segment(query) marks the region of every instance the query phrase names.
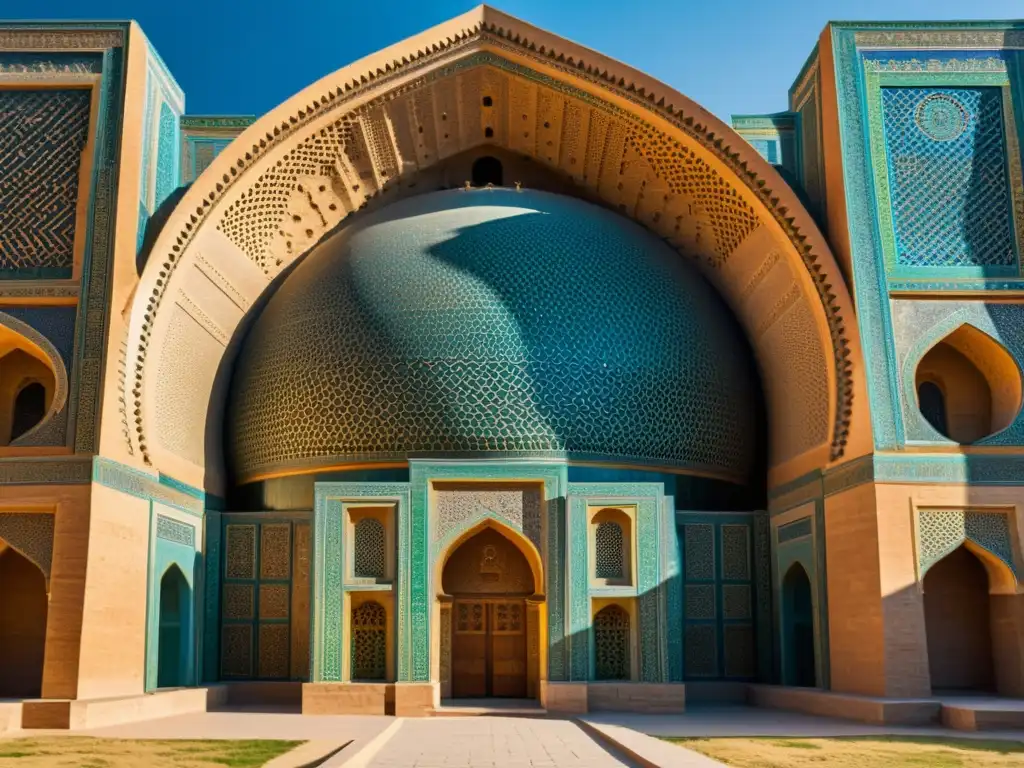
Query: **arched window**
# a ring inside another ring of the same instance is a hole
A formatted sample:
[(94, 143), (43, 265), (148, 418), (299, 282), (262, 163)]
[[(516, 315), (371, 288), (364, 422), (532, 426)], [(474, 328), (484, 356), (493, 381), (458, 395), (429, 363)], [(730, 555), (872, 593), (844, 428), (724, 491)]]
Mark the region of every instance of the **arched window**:
[(918, 397), (920, 410), (924, 417), (934, 429), (944, 436), (948, 436), (945, 396), (939, 386), (931, 381), (922, 381), (918, 387)]
[(46, 390), (43, 384), (36, 382), (31, 382), (21, 388), (15, 398), (13, 406), (11, 437), (12, 442), (30, 430), (42, 420), (46, 413)]
[(386, 666), (387, 648), (386, 625), (386, 611), (378, 602), (365, 602), (352, 610), (351, 647), (351, 680), (384, 681), (387, 673)]
[(490, 156), (479, 157), (473, 164), (472, 169), (472, 184), (476, 187), (483, 187), (489, 184), (496, 186), (502, 186), (503, 182), (503, 169), (501, 161), (494, 157)]
[(360, 520), (354, 525), (354, 546), (353, 575), (358, 578), (385, 578), (386, 561), (385, 532), (383, 524), (378, 519), (366, 517)]
[(613, 579), (620, 579), (625, 577), (623, 552), (624, 546), (624, 537), (622, 527), (619, 523), (607, 521), (598, 523), (595, 534), (595, 556), (596, 578)]
[(595, 680), (628, 680), (630, 676), (630, 620), (627, 611), (616, 605), (609, 605), (598, 612), (594, 618)]

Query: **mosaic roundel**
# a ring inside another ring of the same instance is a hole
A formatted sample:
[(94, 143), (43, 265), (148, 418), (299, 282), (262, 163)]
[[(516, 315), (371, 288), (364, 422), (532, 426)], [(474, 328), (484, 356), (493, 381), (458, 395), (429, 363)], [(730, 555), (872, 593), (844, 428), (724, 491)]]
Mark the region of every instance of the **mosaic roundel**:
[(623, 460), (704, 470), (743, 480), (749, 470), (755, 441), (754, 370), (743, 334), (713, 289), (674, 250), (631, 221), (580, 200), (540, 192), (496, 189), (434, 192), (401, 201), (361, 218), (322, 242), (284, 280), (253, 325), (240, 350), (233, 377), (228, 412), (228, 448), (236, 475), (242, 480), (264, 472), (347, 461), (402, 459), (414, 454), (434, 456), (496, 454)]
[(925, 97), (918, 105), (915, 111), (915, 121), (919, 128), (930, 138), (936, 141), (951, 141), (961, 136), (968, 126), (969, 115), (965, 107), (950, 95), (942, 93), (933, 93)]

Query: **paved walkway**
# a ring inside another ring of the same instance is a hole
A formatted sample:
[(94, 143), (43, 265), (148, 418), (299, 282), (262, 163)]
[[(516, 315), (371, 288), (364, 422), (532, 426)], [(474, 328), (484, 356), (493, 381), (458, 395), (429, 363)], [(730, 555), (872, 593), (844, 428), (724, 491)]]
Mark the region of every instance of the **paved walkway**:
[(400, 727), (368, 764), (368, 768), (617, 768), (634, 765), (614, 756), (573, 722), (566, 720), (481, 716), (474, 717), (411, 719), (403, 720)]

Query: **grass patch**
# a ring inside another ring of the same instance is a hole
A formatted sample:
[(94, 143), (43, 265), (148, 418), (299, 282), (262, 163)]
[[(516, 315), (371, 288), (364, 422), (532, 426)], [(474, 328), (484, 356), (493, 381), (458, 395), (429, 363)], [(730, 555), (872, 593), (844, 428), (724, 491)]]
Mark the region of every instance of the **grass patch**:
[(264, 740), (212, 740), (198, 741), (176, 740), (127, 740), (69, 736), (59, 737), (0, 740), (0, 768), (131, 768), (256, 768), (299, 745), (298, 741)]
[(1024, 766), (1024, 742), (996, 740), (924, 737), (876, 736), (872, 737), (803, 738), (669, 738), (665, 739), (720, 761), (734, 768), (823, 768), (948, 768), (999, 768)]

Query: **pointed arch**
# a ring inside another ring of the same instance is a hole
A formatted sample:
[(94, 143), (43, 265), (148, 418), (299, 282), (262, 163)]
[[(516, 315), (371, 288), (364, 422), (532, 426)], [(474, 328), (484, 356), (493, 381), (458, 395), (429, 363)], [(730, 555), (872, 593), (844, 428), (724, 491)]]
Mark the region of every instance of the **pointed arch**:
[(731, 129), (679, 93), (629, 67), (483, 6), (329, 75), (264, 116), (223, 151), (186, 193), (158, 237), (136, 293), (130, 324), (125, 416), (136, 425), (132, 439), (147, 464), (196, 485), (216, 489), (225, 483), (217, 433), (205, 434), (205, 424), (220, 424), (218, 383), (231, 359), (229, 346), (243, 319), (270, 282), (350, 213), (429, 188), (436, 163), (467, 148), (492, 146), (523, 154), (574, 179), (583, 193), (645, 225), (699, 264), (731, 304), (750, 337), (763, 370), (773, 431), (770, 440), (772, 481), (780, 483), (843, 457), (850, 443), (861, 453), (870, 447), (860, 348), (849, 293), (827, 244), (797, 197), (771, 166)]
[[(917, 432), (936, 440), (950, 440), (966, 443), (985, 441), (1010, 428), (1019, 419), (1024, 401), (1024, 371), (1002, 341), (982, 327), (969, 307), (962, 307), (928, 328), (906, 354), (902, 371), (903, 384), (909, 407), (908, 418), (917, 423)], [(986, 412), (978, 414), (979, 426), (974, 434), (958, 435), (952, 423), (945, 434), (934, 426), (921, 412), (920, 385), (929, 381), (942, 390), (945, 401), (955, 408), (954, 400), (958, 397), (969, 401), (980, 397), (987, 405)], [(979, 380), (984, 382), (984, 392), (980, 395), (969, 388), (972, 380), (977, 387)], [(959, 440), (960, 436), (973, 437), (967, 440)]]
[[(31, 445), (34, 436), (40, 433), (66, 405), (69, 391), (69, 382), (66, 368), (60, 353), (46, 337), (30, 325), (7, 313), (0, 311), (0, 358), (19, 352), (37, 364), (45, 375), (33, 377), (24, 384), (41, 383), (45, 391), (43, 414), (32, 426), (10, 441), (11, 445)], [(0, 403), (0, 408), (8, 408), (8, 403)], [(0, 415), (0, 424), (5, 419)], [(0, 440), (7, 439), (0, 435)]]
[(539, 595), (543, 593), (545, 584), (543, 562), (540, 554), (535, 545), (520, 532), (496, 516), (487, 516), (464, 530), (453, 534), (441, 545), (439, 554), (436, 556), (433, 576), (436, 595), (445, 596), (442, 584), (442, 576), (449, 559), (459, 548), (464, 543), (485, 530), (490, 529), (500, 534), (517, 548), (527, 561), (532, 575), (535, 592)]

